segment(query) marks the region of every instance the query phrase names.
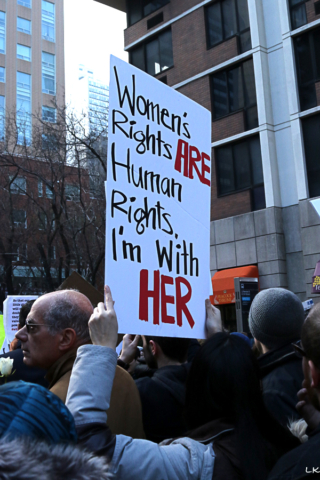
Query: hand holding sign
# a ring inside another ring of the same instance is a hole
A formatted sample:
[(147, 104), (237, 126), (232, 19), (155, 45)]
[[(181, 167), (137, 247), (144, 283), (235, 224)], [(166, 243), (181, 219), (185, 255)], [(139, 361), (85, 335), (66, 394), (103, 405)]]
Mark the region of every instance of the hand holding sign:
[(89, 320), (89, 326), (90, 336), (93, 344), (110, 348), (115, 349), (117, 344), (118, 336), (118, 323), (111, 292), (109, 287), (105, 285), (105, 306), (102, 302), (98, 304)]

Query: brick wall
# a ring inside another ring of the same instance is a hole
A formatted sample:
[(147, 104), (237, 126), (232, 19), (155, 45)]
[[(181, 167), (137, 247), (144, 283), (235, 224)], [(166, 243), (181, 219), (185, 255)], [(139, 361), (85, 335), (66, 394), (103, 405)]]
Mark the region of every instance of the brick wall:
[[(201, 0), (172, 0), (161, 9), (154, 12), (140, 21), (129, 27), (124, 31), (125, 45), (128, 45), (137, 40), (146, 34), (170, 20), (181, 14), (185, 11), (195, 6), (201, 2)], [(147, 21), (154, 16), (161, 12), (163, 12), (163, 22), (159, 24), (155, 27), (148, 30), (147, 27)]]
[(214, 149), (212, 149), (211, 176), (211, 221), (226, 218), (231, 216), (243, 214), (251, 211), (251, 204), (250, 193), (249, 191), (245, 191), (225, 196), (218, 198), (217, 193), (217, 186), (216, 175), (215, 160)]
[(315, 13), (315, 9), (314, 4), (319, 0), (310, 0), (306, 2), (306, 6), (307, 18), (308, 23), (310, 23), (320, 18), (320, 15), (316, 15)]
[[(206, 40), (205, 20), (204, 7), (201, 7), (171, 25), (174, 63), (174, 67), (158, 74), (157, 78), (161, 78), (166, 74), (168, 85), (172, 86), (226, 61), (238, 55), (237, 39), (234, 37), (208, 50)], [(212, 152), (212, 179), (211, 202), (211, 220), (216, 220), (252, 211), (249, 191), (242, 192), (219, 198), (217, 196), (216, 175), (214, 157), (214, 152)], [(245, 131), (243, 112), (239, 112), (216, 121), (212, 122), (212, 142), (220, 140)], [(210, 75), (206, 75), (179, 88), (178, 91), (190, 98), (211, 111)], [(169, 4), (153, 14), (163, 11), (165, 22), (200, 2), (193, 0), (172, 0)], [(147, 21), (151, 15), (125, 30), (125, 44), (128, 45), (147, 33)]]

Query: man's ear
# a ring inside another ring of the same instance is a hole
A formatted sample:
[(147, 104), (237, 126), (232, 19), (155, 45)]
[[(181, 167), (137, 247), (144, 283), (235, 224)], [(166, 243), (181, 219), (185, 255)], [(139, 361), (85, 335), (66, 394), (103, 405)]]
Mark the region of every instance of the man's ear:
[(152, 340), (150, 340), (149, 343), (149, 347), (153, 356), (155, 356), (157, 352), (157, 347), (158, 347), (156, 343)]
[(74, 347), (75, 347), (77, 339), (77, 335), (75, 331), (71, 328), (66, 328), (60, 332), (60, 336), (59, 349), (61, 351), (65, 351), (70, 350)]
[(308, 362), (308, 363), (310, 370), (312, 380), (311, 387), (314, 388), (318, 387), (318, 386), (320, 382), (320, 371), (314, 364), (310, 359)]

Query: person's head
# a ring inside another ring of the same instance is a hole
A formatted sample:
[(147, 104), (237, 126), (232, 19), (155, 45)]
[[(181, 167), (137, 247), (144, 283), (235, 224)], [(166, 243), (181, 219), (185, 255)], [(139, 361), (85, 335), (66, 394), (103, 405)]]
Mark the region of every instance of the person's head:
[(93, 308), (91, 303), (87, 297), (79, 292), (71, 290), (63, 290), (46, 294), (37, 299), (32, 306), (27, 318), (25, 326), (15, 334), (20, 341), (24, 356), (24, 363), (29, 366), (36, 366), (47, 369), (62, 356), (69, 351), (76, 348), (81, 345), (90, 341), (88, 325), (88, 322), (93, 312)]
[(316, 304), (311, 310), (303, 325), (301, 333), (301, 344), (302, 350), (305, 354), (303, 355), (302, 362), (303, 369), (305, 380), (305, 385), (309, 393), (309, 395), (316, 407), (320, 410), (320, 304)]
[(71, 480), (79, 479), (84, 480), (108, 480), (111, 478), (108, 473), (108, 466), (104, 458), (93, 456), (93, 455), (73, 445), (48, 445), (47, 443), (23, 438), (19, 438), (9, 441), (5, 438), (0, 441), (0, 477), (9, 480), (33, 480), (37, 479), (46, 480), (52, 480), (56, 479)]
[(51, 444), (77, 442), (77, 436), (74, 421), (72, 416), (68, 409), (60, 399), (55, 395), (42, 386), (20, 381), (15, 382), (10, 382), (0, 387), (0, 438), (4, 438), (11, 440), (16, 438), (25, 437), (37, 440), (43, 440)]
[(252, 303), (249, 314), (249, 326), (252, 336), (261, 343), (265, 350), (270, 350), (275, 349), (290, 343), (300, 338), (301, 330), (304, 320), (304, 309), (301, 301), (295, 294), (288, 290), (281, 288), (271, 288), (262, 291), (257, 294)]
[(188, 348), (191, 340), (183, 338), (164, 337), (142, 336), (144, 355), (146, 362), (150, 368), (154, 368), (170, 363), (183, 363), (186, 361)]

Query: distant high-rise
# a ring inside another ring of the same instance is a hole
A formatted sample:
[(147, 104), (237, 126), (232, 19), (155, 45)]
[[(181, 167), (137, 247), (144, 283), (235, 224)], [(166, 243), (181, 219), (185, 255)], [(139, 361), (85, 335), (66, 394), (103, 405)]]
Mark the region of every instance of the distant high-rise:
[(92, 70), (86, 69), (84, 65), (79, 65), (79, 81), (81, 82), (82, 102), (81, 101), (82, 111), (88, 113), (88, 121), (89, 131), (99, 133), (107, 130), (108, 122), (109, 94), (109, 86), (95, 77)]
[[(18, 132), (17, 138), (18, 143), (31, 142), (32, 134), (33, 115), (40, 116), (46, 121), (54, 122), (56, 118), (54, 104), (64, 106), (64, 89), (65, 85), (64, 64), (64, 29), (63, 0), (0, 0), (0, 108), (7, 112), (7, 116), (16, 113)], [(5, 118), (2, 114), (0, 121), (0, 134), (4, 135), (5, 127)]]

